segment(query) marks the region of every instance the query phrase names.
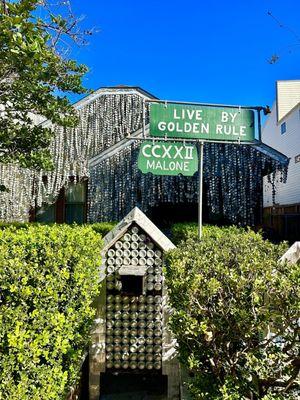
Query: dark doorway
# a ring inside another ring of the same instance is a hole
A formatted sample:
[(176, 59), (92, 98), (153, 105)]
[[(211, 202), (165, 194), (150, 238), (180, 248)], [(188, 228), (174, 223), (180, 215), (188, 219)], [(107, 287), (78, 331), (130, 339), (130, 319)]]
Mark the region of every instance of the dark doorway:
[[(169, 203), (159, 203), (150, 210), (149, 216), (153, 223), (157, 225), (160, 229), (167, 229), (175, 223), (186, 222), (197, 222), (198, 218), (198, 203), (179, 203), (175, 204)], [(207, 208), (203, 206), (203, 221), (206, 222), (208, 221), (208, 217)]]
[(83, 363), (81, 371), (81, 376), (80, 381), (78, 386), (79, 396), (79, 400), (87, 400), (89, 397), (89, 356), (86, 356), (86, 357)]
[[(198, 222), (198, 202), (197, 200), (194, 202), (190, 202), (184, 201), (180, 203), (160, 202), (151, 208), (150, 212), (147, 214), (154, 224), (155, 224), (161, 229), (167, 232), (170, 227), (175, 223), (192, 222)], [(202, 214), (203, 222), (206, 223), (209, 221), (209, 211), (207, 205), (207, 185), (203, 181), (203, 201)]]
[(167, 396), (167, 376), (156, 374), (118, 374), (106, 373), (101, 375), (100, 381), (101, 393), (100, 400), (164, 400)]
[(167, 228), (175, 223), (180, 222), (196, 222), (198, 217), (198, 204), (194, 203), (180, 203), (176, 204), (166, 203), (160, 203), (151, 208), (150, 217), (153, 223), (161, 228)]

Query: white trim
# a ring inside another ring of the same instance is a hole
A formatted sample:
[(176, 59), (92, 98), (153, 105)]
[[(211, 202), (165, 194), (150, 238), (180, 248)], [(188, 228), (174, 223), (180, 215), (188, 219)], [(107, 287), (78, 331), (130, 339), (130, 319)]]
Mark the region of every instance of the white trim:
[(74, 107), (79, 110), (80, 109), (84, 106), (90, 103), (90, 102), (103, 95), (112, 94), (136, 94), (145, 99), (151, 99), (151, 97), (147, 96), (136, 89), (127, 88), (109, 89), (103, 88), (101, 88), (84, 98), (73, 104)]
[(283, 121), (298, 108), (299, 108), (300, 104), (300, 102), (298, 102), (292, 109), (279, 120), (277, 122), (277, 126), (280, 126), (283, 122), (287, 122), (285, 121)]
[[(98, 89), (94, 92), (82, 99), (72, 104), (73, 107), (77, 110), (79, 110), (85, 106), (101, 96), (112, 94), (115, 95), (122, 94), (131, 95), (129, 94), (134, 94), (138, 95), (144, 99), (151, 99), (151, 96), (148, 96), (144, 94), (137, 89), (133, 89), (124, 87), (125, 88), (115, 88), (117, 89), (111, 88), (112, 89), (102, 88)], [(47, 120), (40, 123), (44, 128), (51, 126), (55, 126), (48, 120)]]

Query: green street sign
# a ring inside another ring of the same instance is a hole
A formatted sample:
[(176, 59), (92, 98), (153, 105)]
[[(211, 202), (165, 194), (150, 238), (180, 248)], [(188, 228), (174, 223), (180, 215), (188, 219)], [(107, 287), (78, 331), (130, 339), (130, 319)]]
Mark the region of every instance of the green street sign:
[(146, 141), (142, 143), (139, 153), (138, 160), (138, 168), (144, 173), (150, 172), (155, 175), (172, 175), (172, 176), (181, 174), (185, 176), (192, 176), (198, 169), (198, 155), (196, 146), (189, 144), (185, 144), (180, 142), (174, 143), (159, 141), (151, 142), (153, 141)]
[(199, 139), (215, 141), (231, 141), (250, 142), (255, 140), (255, 128), (254, 111), (249, 109), (204, 106), (198, 105), (186, 105), (170, 103), (150, 103), (150, 136), (155, 137), (181, 138), (188, 139)]

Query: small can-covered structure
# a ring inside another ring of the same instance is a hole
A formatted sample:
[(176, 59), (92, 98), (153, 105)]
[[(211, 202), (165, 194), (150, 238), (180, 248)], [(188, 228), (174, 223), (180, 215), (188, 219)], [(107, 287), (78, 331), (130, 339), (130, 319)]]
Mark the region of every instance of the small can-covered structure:
[(163, 274), (164, 253), (176, 246), (150, 221), (142, 211), (135, 207), (104, 239), (105, 243), (103, 255), (102, 277), (103, 281), (102, 292), (97, 302), (97, 314), (94, 328), (92, 332), (92, 343), (90, 353), (90, 364), (89, 391), (91, 400), (98, 400), (103, 391), (108, 390), (106, 385), (101, 386), (101, 382), (108, 382), (111, 377), (117, 386), (117, 377), (130, 378), (133, 374), (137, 388), (140, 382), (153, 379), (166, 383), (165, 394), (169, 400), (179, 398), (179, 367), (176, 358), (175, 343), (170, 334), (167, 327), (168, 313), (166, 289)]

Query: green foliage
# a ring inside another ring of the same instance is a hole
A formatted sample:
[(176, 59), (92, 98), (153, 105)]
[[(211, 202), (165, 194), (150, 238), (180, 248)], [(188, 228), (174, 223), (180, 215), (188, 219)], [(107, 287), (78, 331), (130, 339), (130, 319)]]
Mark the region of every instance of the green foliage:
[(50, 128), (42, 125), (33, 125), (32, 114), (48, 119), (51, 123), (72, 127), (78, 123), (77, 115), (64, 93), (68, 92), (77, 93), (84, 93), (86, 89), (82, 88), (81, 80), (87, 69), (84, 65), (79, 65), (74, 61), (62, 56), (51, 43), (51, 32), (62, 34), (68, 32), (67, 23), (59, 14), (56, 18), (51, 14), (51, 24), (47, 23), (46, 18), (42, 19), (37, 16), (43, 14), (40, 9), (42, 3), (37, 0), (19, 0), (15, 1), (6, 1), (0, 3), (0, 103), (6, 112), (1, 114), (0, 125), (0, 162), (11, 162), (18, 161), (22, 167), (28, 167), (50, 169), (52, 165), (48, 148), (53, 134)]
[(90, 225), (92, 229), (103, 237), (113, 229), (117, 223), (113, 222), (101, 222), (97, 223), (94, 223)]
[[(15, 227), (13, 228), (18, 229), (24, 229), (26, 230), (34, 226), (54, 226), (57, 224), (53, 223), (42, 223), (32, 222), (28, 223), (18, 222), (11, 223), (5, 222), (1, 222), (0, 220), (0, 230), (3, 229)], [(88, 224), (82, 225), (88, 227), (89, 227), (98, 234), (103, 237), (109, 232), (113, 229), (116, 224), (115, 222), (98, 222), (100, 223)], [(63, 226), (65, 225), (75, 229), (78, 229), (78, 225), (74, 224), (70, 225), (64, 224), (60, 224), (56, 226)]]
[[(197, 239), (198, 235), (198, 223), (189, 222), (187, 223), (178, 223), (174, 224), (171, 228), (171, 232), (172, 240), (176, 245), (185, 240), (192, 238)], [(225, 226), (223, 227), (211, 225), (203, 225), (203, 236), (206, 237), (218, 238), (225, 235), (227, 231), (228, 232), (233, 233), (233, 232), (240, 233), (244, 232), (243, 228), (239, 228), (234, 226)]]
[(60, 400), (65, 398), (70, 386), (75, 384), (80, 375), (79, 371), (84, 354), (88, 347), (89, 335), (94, 313), (92, 302), (99, 291), (99, 267), (102, 263), (100, 254), (102, 243), (101, 237), (89, 227), (72, 227), (65, 225), (44, 226), (40, 225), (28, 225), (17, 228), (13, 226), (0, 230), (0, 399), (21, 400)]
[[(22, 229), (28, 229), (32, 224), (27, 223), (19, 222), (12, 222), (14, 223), (0, 221), (0, 230), (8, 228)], [(35, 224), (35, 223), (33, 224), (34, 226)]]
[(299, 369), (299, 306), (300, 302), (299, 283), (299, 265), (289, 265), (278, 263), (279, 258), (283, 255), (287, 248), (286, 244), (275, 245), (263, 239), (259, 233), (234, 227), (219, 228), (215, 227), (205, 227), (203, 239), (198, 241), (195, 226), (176, 226), (172, 229), (178, 242), (180, 236), (185, 238), (178, 247), (167, 255), (166, 279), (169, 290), (170, 301), (173, 311), (170, 324), (178, 343), (180, 361), (193, 377), (188, 384), (192, 397), (199, 399), (221, 399), (225, 400), (258, 399), (271, 400), (278, 399), (296, 399), (295, 388), (300, 388), (296, 380)]

